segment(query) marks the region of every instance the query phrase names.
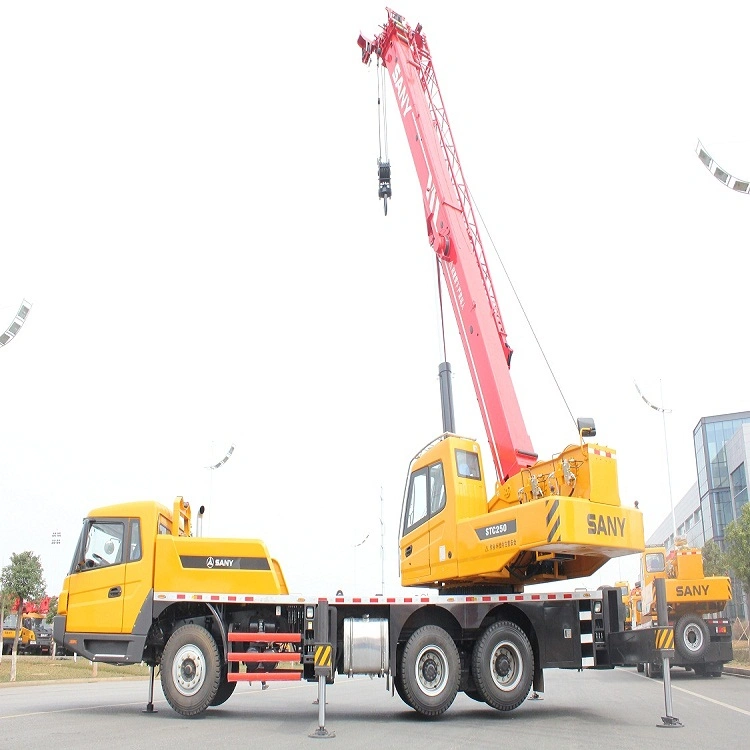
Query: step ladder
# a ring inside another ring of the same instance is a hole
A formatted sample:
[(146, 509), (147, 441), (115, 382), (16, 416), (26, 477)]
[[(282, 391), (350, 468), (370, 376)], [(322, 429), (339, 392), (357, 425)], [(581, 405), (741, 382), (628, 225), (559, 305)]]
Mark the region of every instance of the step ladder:
[[(297, 633), (254, 633), (234, 631), (227, 634), (230, 649), (227, 655), (228, 665), (227, 682), (234, 682), (300, 681), (302, 677), (302, 669), (279, 669), (278, 665), (282, 663), (302, 664), (302, 654), (298, 652), (252, 652), (233, 650), (233, 644), (301, 643), (301, 635)], [(239, 663), (248, 663), (257, 664), (264, 663), (275, 665), (269, 671), (239, 672)]]

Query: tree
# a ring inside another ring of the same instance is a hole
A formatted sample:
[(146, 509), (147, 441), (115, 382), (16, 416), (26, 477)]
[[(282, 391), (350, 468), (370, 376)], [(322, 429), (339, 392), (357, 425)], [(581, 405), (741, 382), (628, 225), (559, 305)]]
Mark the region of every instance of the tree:
[(0, 587), (18, 600), (16, 623), (16, 631), (12, 648), (12, 657), (10, 677), (11, 682), (16, 680), (17, 654), (17, 648), (23, 617), (23, 610), (24, 602), (40, 599), (45, 593), (46, 586), (43, 575), (43, 569), (39, 556), (30, 551), (26, 551), (18, 554), (12, 554), (10, 564), (2, 569), (0, 576)]
[(49, 607), (47, 615), (45, 621), (47, 624), (51, 624), (57, 614), (58, 610), (58, 606), (59, 596), (51, 596), (49, 599)]
[[(750, 598), (750, 503), (746, 503), (742, 508), (736, 520), (731, 521), (727, 526), (725, 532), (725, 542), (727, 550), (726, 556), (730, 567), (742, 586), (746, 595), (745, 600), (746, 606)], [(750, 620), (748, 616), (746, 607), (746, 619)], [(750, 640), (748, 645), (750, 650)]]
[[(15, 597), (11, 593), (7, 591), (0, 585), (0, 624), (4, 622), (6, 613), (10, 612)], [(2, 660), (3, 652), (5, 647), (3, 643), (0, 647), (0, 663)]]
[(704, 576), (725, 576), (729, 575), (729, 566), (726, 555), (721, 549), (718, 544), (713, 541), (709, 541), (702, 547), (702, 553), (704, 572)]

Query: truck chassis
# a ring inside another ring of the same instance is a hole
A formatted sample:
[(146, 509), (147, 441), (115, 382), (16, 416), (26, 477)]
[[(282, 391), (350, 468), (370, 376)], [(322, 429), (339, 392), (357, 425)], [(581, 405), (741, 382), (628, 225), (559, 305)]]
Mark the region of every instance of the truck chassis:
[(657, 659), (653, 632), (625, 631), (619, 589), (608, 588), (596, 591), (479, 595), (475, 596), (351, 597), (312, 598), (289, 595), (251, 595), (181, 592), (154, 592), (145, 605), (132, 633), (123, 636), (66, 632), (64, 614), (55, 619), (55, 641), (92, 660), (120, 664), (144, 662), (159, 670), (163, 691), (171, 707), (182, 716), (195, 716), (227, 701), (239, 681), (260, 682), (300, 680), (334, 682), (336, 675), (385, 677), (385, 687), (424, 717), (437, 717), (448, 709), (459, 691), (504, 712), (517, 708), (531, 693), (544, 691), (543, 669), (609, 669)]

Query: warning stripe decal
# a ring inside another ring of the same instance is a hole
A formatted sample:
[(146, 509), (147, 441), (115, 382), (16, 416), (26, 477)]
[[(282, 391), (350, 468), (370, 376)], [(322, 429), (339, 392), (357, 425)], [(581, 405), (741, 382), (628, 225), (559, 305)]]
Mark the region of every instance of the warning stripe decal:
[(670, 627), (660, 627), (656, 629), (655, 636), (655, 645), (657, 649), (668, 649), (670, 650), (674, 648), (674, 630)]
[(544, 501), (547, 508), (546, 524), (547, 530), (547, 543), (558, 542), (561, 540), (560, 525), (560, 508), (559, 499), (556, 498), (552, 501)]
[(616, 452), (612, 450), (606, 450), (589, 446), (589, 454), (599, 456), (616, 459)]
[(332, 659), (332, 648), (330, 644), (324, 644), (315, 647), (314, 663), (316, 667), (330, 667)]

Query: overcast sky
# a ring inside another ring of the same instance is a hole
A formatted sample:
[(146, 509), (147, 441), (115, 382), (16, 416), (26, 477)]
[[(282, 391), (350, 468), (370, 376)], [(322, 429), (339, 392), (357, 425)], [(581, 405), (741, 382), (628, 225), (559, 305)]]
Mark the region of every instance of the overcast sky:
[[(409, 458), (441, 432), (437, 367), (442, 358), (433, 255), (427, 243), (420, 189), (390, 91), (389, 151), (394, 191), (387, 218), (377, 197), (378, 134), (376, 69), (361, 64), (357, 35), (374, 36), (387, 18), (384, 3), (362, 1), (324, 3), (68, 2), (0, 3), (0, 329), (10, 322), (24, 297), (34, 304), (24, 328), (0, 353), (0, 565), (27, 548), (41, 555), (50, 594), (58, 594), (83, 517), (93, 507), (126, 500), (154, 499), (170, 505), (176, 495), (208, 508), (204, 532), (265, 539), (294, 592), (374, 592), (397, 589), (397, 522)], [(595, 417), (599, 442), (617, 450), (622, 502), (640, 501), (648, 536), (669, 511), (668, 455), (674, 505), (696, 480), (691, 431), (702, 416), (748, 410), (748, 195), (735, 194), (712, 177), (694, 154), (699, 138), (722, 168), (750, 179), (746, 2), (404, 2), (394, 8), (427, 36), (463, 170), (483, 221), (482, 234), (514, 356), (512, 374), (533, 446), (545, 459), (576, 440), (572, 414)], [(448, 340), (459, 433), (482, 439), (484, 432), (450, 314)], [(636, 575), (633, 557), (593, 577), (592, 586)], [(665, 422), (637, 396), (634, 379), (650, 400), (671, 409)], [(207, 470), (234, 443), (235, 453), (219, 470)], [(530, 329), (502, 269), (506, 269), (534, 329)], [(564, 402), (534, 340), (538, 338), (564, 396)]]

